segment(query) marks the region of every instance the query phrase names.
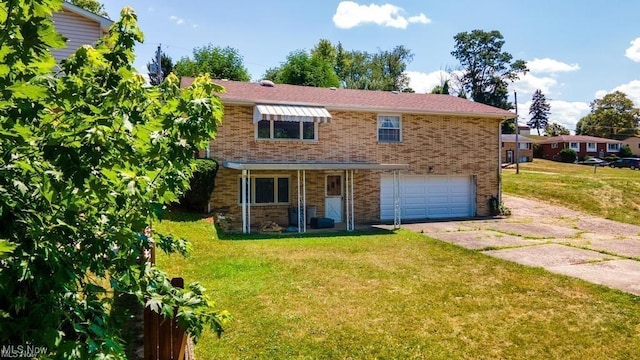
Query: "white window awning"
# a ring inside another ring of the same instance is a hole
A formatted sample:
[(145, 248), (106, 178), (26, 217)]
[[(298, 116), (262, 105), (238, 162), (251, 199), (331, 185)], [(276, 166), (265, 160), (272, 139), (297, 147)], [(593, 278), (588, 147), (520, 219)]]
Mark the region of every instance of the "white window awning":
[(323, 107), (304, 106), (284, 105), (273, 105), (259, 104), (255, 106), (254, 111), (253, 122), (257, 123), (262, 120), (290, 121), (293, 122), (316, 122), (327, 123), (331, 121), (331, 114)]

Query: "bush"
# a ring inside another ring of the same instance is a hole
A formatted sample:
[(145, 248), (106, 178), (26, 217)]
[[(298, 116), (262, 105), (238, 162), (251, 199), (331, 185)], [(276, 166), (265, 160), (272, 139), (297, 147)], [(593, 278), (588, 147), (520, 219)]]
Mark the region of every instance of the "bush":
[(605, 157), (604, 160), (608, 162), (612, 162), (616, 161), (620, 159), (621, 158), (615, 155), (609, 155)]
[(534, 143), (533, 146), (533, 157), (536, 158), (543, 158), (544, 156), (544, 154), (542, 146), (540, 144)]
[(207, 206), (215, 186), (215, 177), (219, 166), (217, 161), (210, 159), (195, 159), (196, 167), (190, 181), (190, 189), (184, 194), (180, 200), (180, 205), (184, 208), (192, 211), (201, 212), (206, 212)]
[(568, 148), (565, 148), (560, 151), (560, 157), (562, 162), (568, 163), (572, 163), (576, 161), (577, 157), (576, 151), (572, 149)]
[(633, 155), (633, 153), (629, 146), (630, 145), (625, 145), (621, 147), (619, 154), (620, 157), (632, 157)]

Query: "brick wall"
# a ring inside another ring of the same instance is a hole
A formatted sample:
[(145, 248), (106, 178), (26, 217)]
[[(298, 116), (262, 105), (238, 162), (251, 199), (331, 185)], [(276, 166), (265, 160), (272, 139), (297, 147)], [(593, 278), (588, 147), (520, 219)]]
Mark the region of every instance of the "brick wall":
[[(450, 117), (402, 114), (402, 143), (380, 143), (376, 142), (378, 113), (360, 112), (330, 111), (333, 118), (331, 123), (318, 125), (318, 142), (258, 140), (254, 139), (253, 106), (226, 105), (223, 123), (219, 128), (217, 137), (210, 145), (211, 156), (220, 162), (227, 161), (300, 162), (361, 162), (409, 164), (409, 170), (401, 172), (406, 175), (473, 175), (477, 176), (476, 201), (478, 215), (489, 215), (487, 199), (498, 192), (498, 182), (499, 120), (467, 117)], [(355, 206), (355, 221), (360, 224), (379, 220), (380, 180), (383, 172), (358, 170), (355, 174), (354, 200)], [(238, 187), (241, 171), (221, 167), (216, 177), (216, 188), (212, 196), (212, 208), (225, 210), (238, 222), (241, 218), (241, 209), (238, 199)], [(318, 206), (318, 216), (324, 216), (325, 177), (330, 171), (306, 171), (306, 203)], [(251, 206), (252, 225), (268, 220), (287, 224), (287, 205), (274, 206)], [(297, 171), (252, 171), (252, 174), (288, 175), (290, 179), (290, 191), (292, 204), (297, 204)]]
[[(515, 162), (516, 151), (515, 150), (516, 146), (515, 142), (503, 142), (501, 160), (504, 164), (505, 163), (509, 162), (507, 156), (507, 151), (512, 151), (513, 156), (513, 160), (510, 162)], [(518, 154), (519, 157), (527, 157), (529, 161), (533, 161), (533, 144), (531, 144), (531, 149), (519, 149)]]

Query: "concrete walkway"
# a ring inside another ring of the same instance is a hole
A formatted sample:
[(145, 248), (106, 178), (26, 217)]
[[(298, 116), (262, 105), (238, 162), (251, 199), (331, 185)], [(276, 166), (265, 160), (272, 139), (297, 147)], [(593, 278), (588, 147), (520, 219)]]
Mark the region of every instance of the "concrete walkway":
[(504, 195), (503, 201), (512, 212), (512, 216), (499, 219), (492, 219), (402, 224), (403, 228), (422, 233), (428, 236), (482, 252), (488, 255), (530, 266), (543, 267), (549, 271), (574, 277), (637, 295), (640, 295), (640, 226), (619, 223), (533, 200)]

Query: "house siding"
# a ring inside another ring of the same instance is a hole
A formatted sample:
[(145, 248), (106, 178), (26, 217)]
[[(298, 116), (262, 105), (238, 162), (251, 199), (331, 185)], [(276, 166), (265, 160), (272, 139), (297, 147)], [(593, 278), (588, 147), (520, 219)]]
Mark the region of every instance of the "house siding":
[[(516, 150), (515, 152), (516, 146), (516, 142), (503, 142), (501, 158), (502, 163), (508, 163), (507, 156), (507, 152), (512, 150), (513, 156), (513, 162), (515, 162)], [(528, 162), (533, 161), (533, 144), (529, 143), (531, 145), (531, 149), (519, 149), (518, 154), (519, 157), (526, 157)]]
[[(377, 112), (330, 111), (333, 120), (328, 124), (318, 124), (318, 142), (256, 140), (254, 136), (253, 107), (249, 106), (226, 104), (223, 124), (218, 127), (217, 138), (209, 144), (210, 156), (220, 161), (258, 162), (359, 162), (409, 164), (409, 170), (402, 171), (402, 175), (462, 175), (473, 176), (477, 179), (475, 191), (476, 215), (489, 215), (488, 199), (499, 194), (499, 119), (411, 114), (402, 114), (402, 143), (377, 143)], [(354, 201), (356, 223), (368, 223), (380, 220), (380, 182), (383, 171), (361, 171), (355, 171)], [(228, 213), (238, 224), (241, 214), (241, 209), (238, 199), (238, 187), (241, 171), (221, 167), (216, 177), (216, 188), (212, 194), (211, 205), (214, 210)], [(307, 204), (317, 205), (319, 216), (324, 216), (325, 177), (330, 171), (306, 171), (306, 194)], [(287, 205), (267, 206), (256, 205), (251, 207), (251, 221), (253, 225), (269, 220), (282, 224), (287, 224)], [(297, 204), (297, 171), (252, 171), (252, 175), (290, 175), (290, 191), (292, 204)]]
[[(587, 143), (578, 142), (579, 150), (575, 152), (578, 158), (582, 158), (586, 156), (599, 157), (601, 152), (606, 156), (613, 155), (618, 155), (618, 152), (607, 152), (607, 143), (596, 143), (596, 151), (587, 151)], [(569, 148), (570, 145), (569, 142), (557, 142), (557, 148), (553, 148), (551, 143), (540, 144), (543, 154), (543, 158), (551, 160), (560, 160), (560, 152), (565, 148)]]
[(67, 58), (76, 50), (83, 45), (88, 44), (94, 44), (102, 35), (101, 29), (99, 23), (86, 18), (72, 12), (65, 10), (53, 14), (53, 21), (56, 30), (68, 39), (64, 48), (52, 50), (52, 54), (58, 63)]

